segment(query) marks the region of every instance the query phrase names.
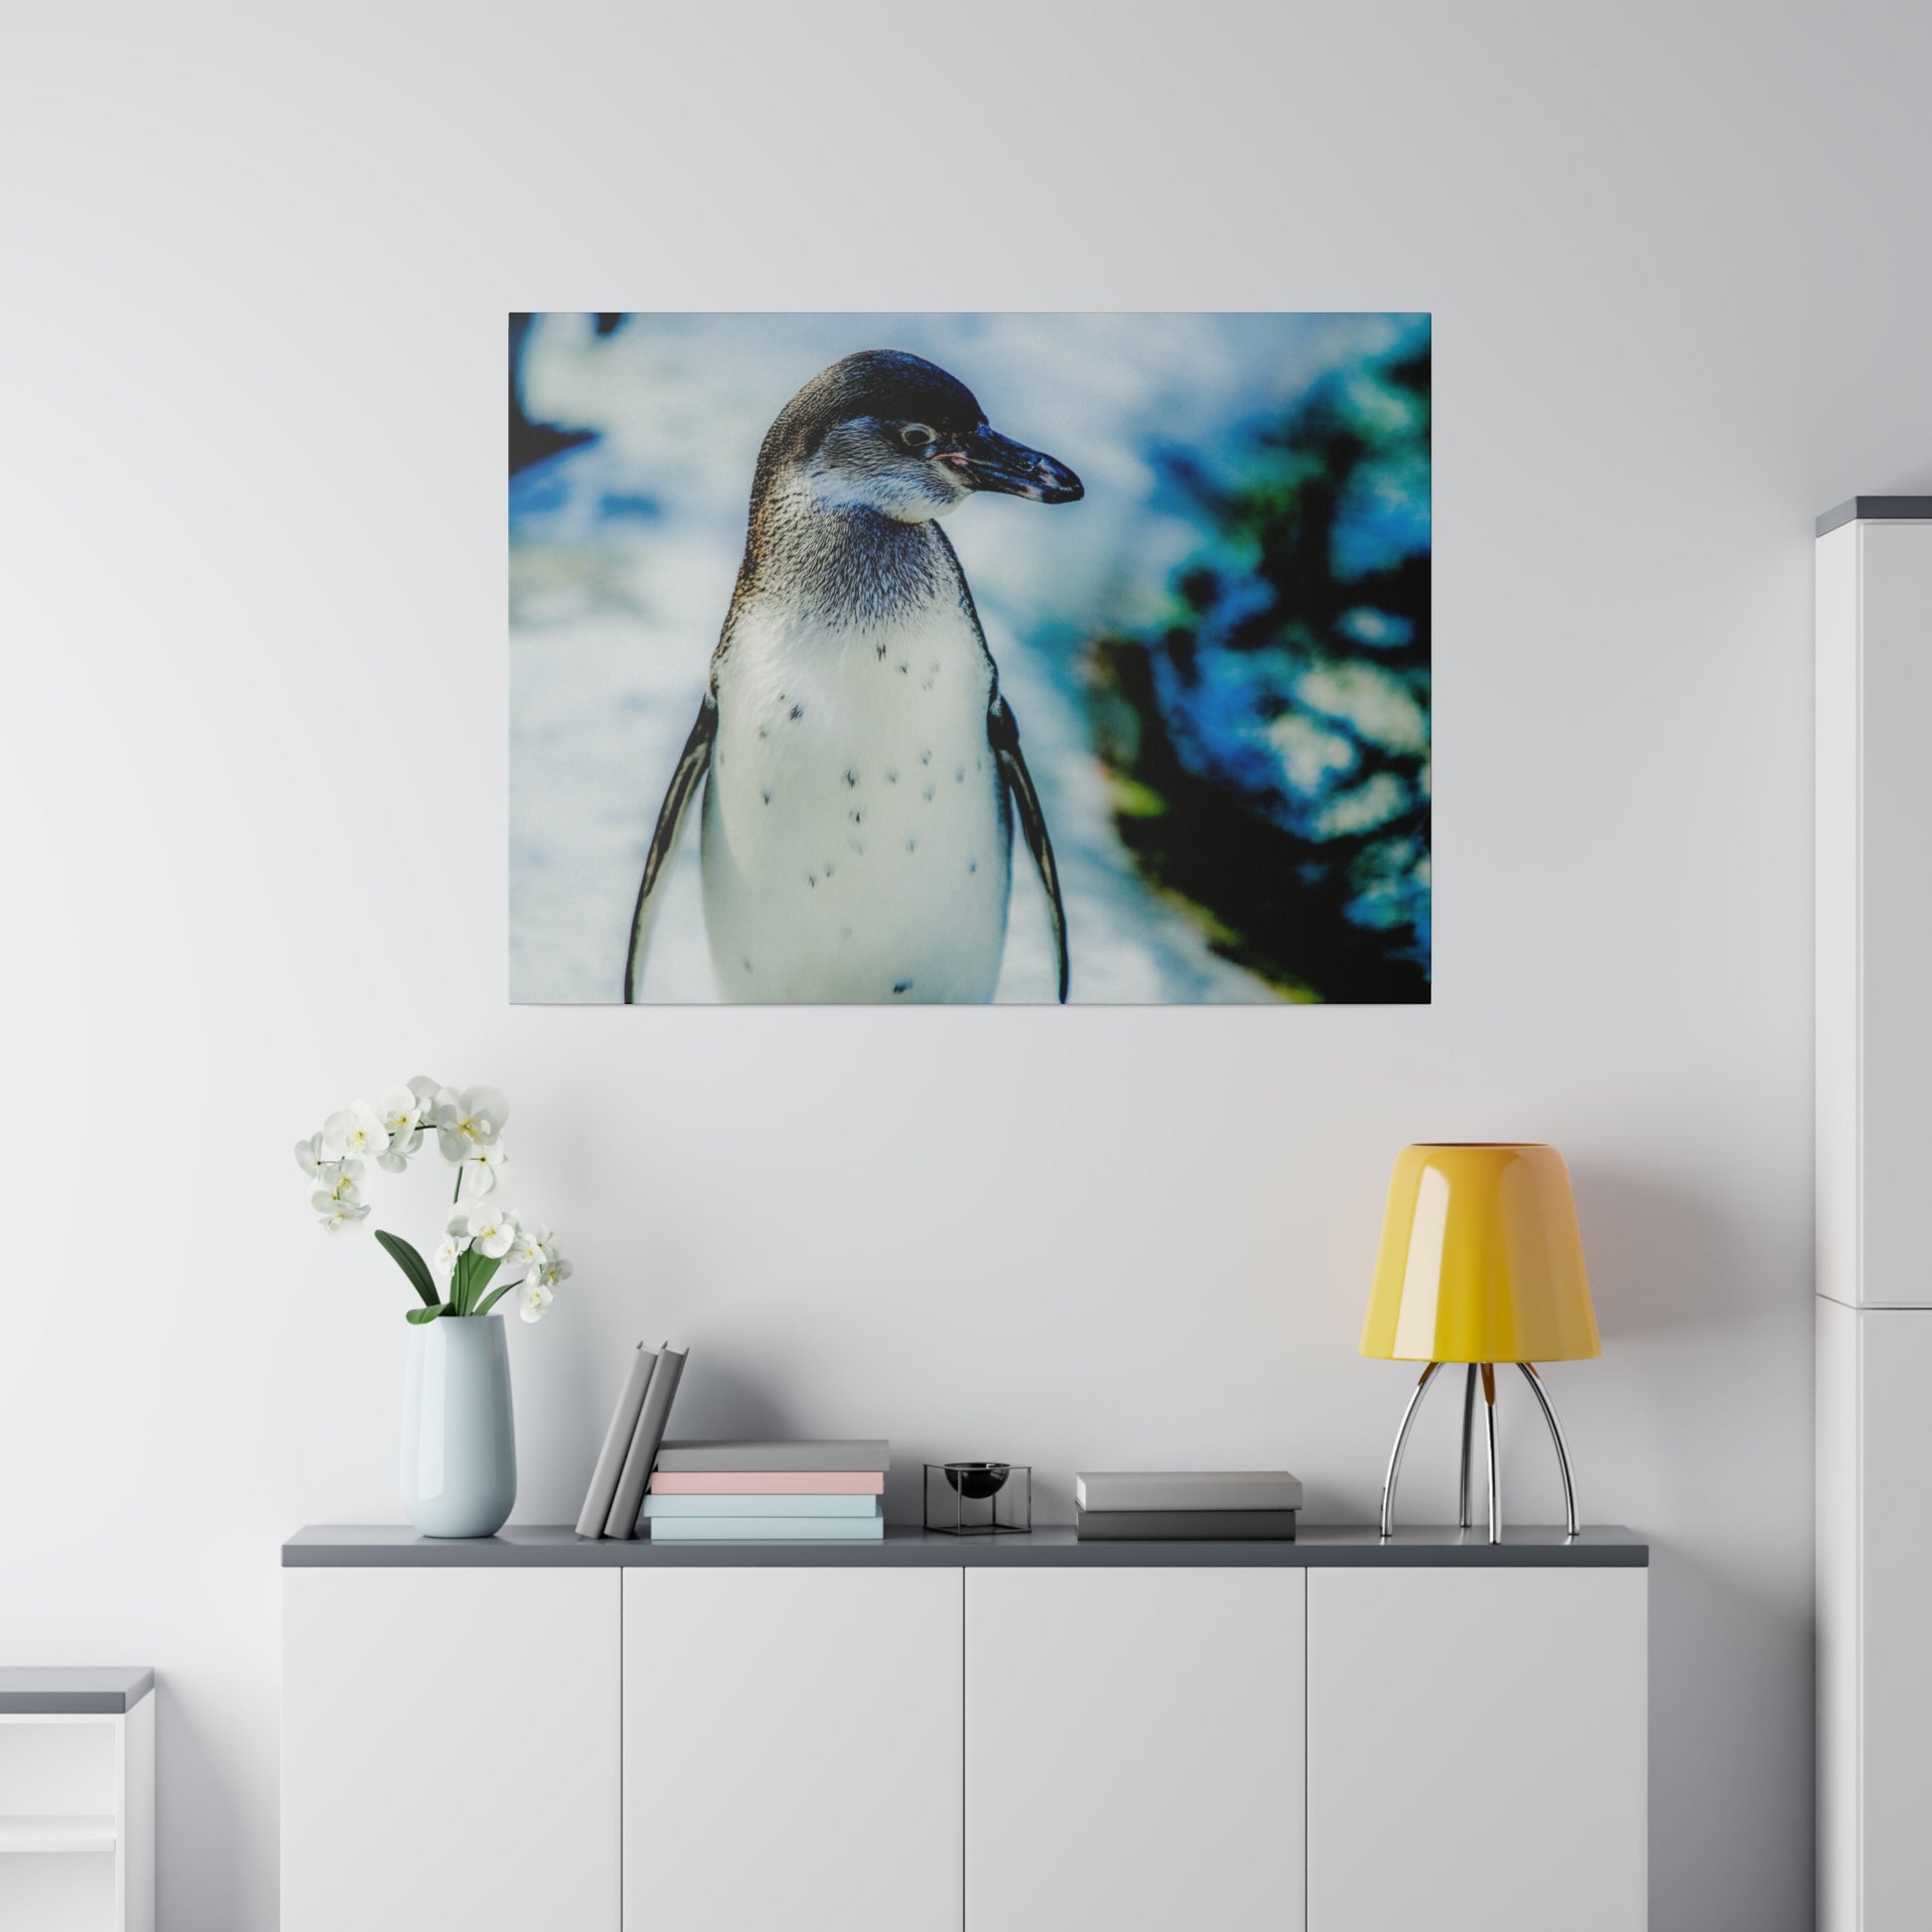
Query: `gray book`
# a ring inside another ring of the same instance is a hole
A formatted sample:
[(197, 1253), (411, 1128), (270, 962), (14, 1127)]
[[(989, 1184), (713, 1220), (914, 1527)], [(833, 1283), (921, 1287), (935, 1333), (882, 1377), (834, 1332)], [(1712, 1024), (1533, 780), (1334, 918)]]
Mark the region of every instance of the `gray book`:
[(623, 1464), (606, 1527), (606, 1535), (620, 1539), (634, 1539), (648, 1478), (659, 1449), (688, 1350), (673, 1349), (666, 1344), (658, 1353)]
[(881, 1440), (761, 1442), (712, 1440), (664, 1442), (655, 1464), (661, 1473), (832, 1472), (885, 1472), (891, 1468), (890, 1443)]
[(617, 1404), (576, 1525), (576, 1533), (586, 1539), (603, 1536), (657, 1355), (639, 1342)]
[(1188, 1471), (1075, 1473), (1075, 1503), (1090, 1510), (1263, 1509), (1268, 1510), (1298, 1510), (1304, 1502), (1303, 1483), (1286, 1470)]
[(1077, 1513), (1077, 1539), (1084, 1541), (1194, 1541), (1295, 1540), (1296, 1516), (1295, 1510), (1243, 1509), (1239, 1510), (1082, 1510)]

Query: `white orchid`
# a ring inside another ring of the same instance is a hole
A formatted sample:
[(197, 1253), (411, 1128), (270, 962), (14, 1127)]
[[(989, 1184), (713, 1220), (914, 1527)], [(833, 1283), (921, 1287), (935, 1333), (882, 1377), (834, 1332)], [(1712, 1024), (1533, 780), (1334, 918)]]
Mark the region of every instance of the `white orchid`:
[(529, 1270), (526, 1279), (548, 1289), (554, 1289), (573, 1273), (572, 1264), (562, 1256), (549, 1229), (539, 1225), (531, 1228), (520, 1228), (512, 1252), (514, 1259)]
[(481, 1149), (463, 1164), (460, 1173), (460, 1184), (464, 1196), (477, 1197), (493, 1192), (501, 1194), (510, 1182), (511, 1169), (505, 1152), (499, 1144)]
[(450, 1219), (443, 1239), (434, 1256), (434, 1265), (440, 1273), (447, 1275), (453, 1272), (458, 1259), (471, 1246), (470, 1220), (467, 1214), (459, 1213)]
[[(573, 1273), (546, 1225), (524, 1226), (517, 1210), (505, 1204), (512, 1172), (500, 1140), (509, 1109), (500, 1091), (483, 1085), (456, 1090), (420, 1074), (384, 1092), (379, 1109), (359, 1100), (328, 1117), (321, 1132), (295, 1144), (296, 1165), (312, 1184), (311, 1203), (326, 1230), (339, 1234), (354, 1230), (371, 1216), (361, 1192), (370, 1160), (386, 1172), (402, 1172), (432, 1128), (444, 1157), (459, 1168), (458, 1194), (432, 1265), (445, 1300), (411, 1310), (412, 1320), (487, 1315), (505, 1297), (514, 1296), (523, 1320), (536, 1321), (554, 1302), (554, 1290)], [(422, 1257), (408, 1242), (380, 1229), (376, 1237), (429, 1302)], [(492, 1278), (506, 1260), (521, 1264), (523, 1273), (492, 1289)]]
[(351, 1231), (367, 1218), (371, 1210), (368, 1204), (356, 1200), (351, 1190), (345, 1193), (319, 1191), (312, 1196), (312, 1205), (319, 1214), (324, 1229), (332, 1235)]
[(348, 1157), (375, 1157), (387, 1149), (389, 1135), (375, 1111), (365, 1101), (354, 1101), (349, 1107), (329, 1116), (324, 1125), (322, 1136), (322, 1153), (331, 1160)]
[(387, 1136), (386, 1146), (376, 1157), (380, 1166), (387, 1172), (405, 1171), (408, 1157), (418, 1151), (422, 1144), (421, 1123), (426, 1105), (410, 1085), (390, 1089), (378, 1111), (378, 1117)]
[(399, 1134), (392, 1135), (386, 1150), (377, 1156), (377, 1163), (385, 1172), (401, 1173), (406, 1171), (409, 1157), (420, 1150), (424, 1136), (419, 1129), (405, 1135)]
[(315, 1199), (326, 1197), (353, 1202), (359, 1200), (359, 1189), (365, 1173), (365, 1164), (357, 1159), (319, 1163), (316, 1175), (320, 1190)]
[(409, 1086), (403, 1085), (391, 1089), (385, 1096), (378, 1111), (379, 1118), (386, 1133), (392, 1138), (398, 1134), (406, 1134), (415, 1129), (423, 1117), (423, 1103)]
[(467, 1216), (469, 1245), (489, 1259), (500, 1260), (508, 1254), (518, 1231), (518, 1217), (514, 1211), (485, 1206)]
[(519, 1226), (511, 1254), (513, 1260), (534, 1270), (543, 1266), (551, 1257), (551, 1245), (553, 1238), (547, 1226), (537, 1224), (533, 1226)]
[(507, 1116), (507, 1102), (497, 1089), (476, 1085), (458, 1095), (448, 1088), (439, 1090), (434, 1115), (441, 1153), (451, 1164), (461, 1164), (483, 1149), (496, 1144)]

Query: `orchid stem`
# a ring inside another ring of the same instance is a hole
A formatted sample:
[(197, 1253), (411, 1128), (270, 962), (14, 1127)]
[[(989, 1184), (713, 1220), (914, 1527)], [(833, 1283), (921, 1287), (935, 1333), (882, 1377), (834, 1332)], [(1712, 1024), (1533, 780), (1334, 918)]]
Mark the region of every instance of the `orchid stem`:
[[(452, 1293), (453, 1312), (459, 1315), (466, 1313), (467, 1310), (463, 1307), (458, 1292), (458, 1274), (453, 1271), (452, 1284)], [(463, 1176), (461, 1165), (459, 1165), (452, 1198), (453, 1206), (460, 1201)]]

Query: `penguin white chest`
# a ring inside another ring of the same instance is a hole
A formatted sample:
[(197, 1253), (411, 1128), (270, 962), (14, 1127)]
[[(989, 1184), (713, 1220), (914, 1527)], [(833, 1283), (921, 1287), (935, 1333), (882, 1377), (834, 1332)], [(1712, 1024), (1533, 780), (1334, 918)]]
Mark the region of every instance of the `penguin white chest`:
[(718, 675), (719, 720), (703, 810), (702, 863), (708, 934), (721, 995), (729, 1000), (795, 1002), (986, 1002), (997, 984), (1005, 939), (1010, 881), (1011, 825), (1005, 788), (986, 734), (993, 673), (967, 613), (950, 605), (874, 628), (831, 628), (763, 617), (741, 620)]

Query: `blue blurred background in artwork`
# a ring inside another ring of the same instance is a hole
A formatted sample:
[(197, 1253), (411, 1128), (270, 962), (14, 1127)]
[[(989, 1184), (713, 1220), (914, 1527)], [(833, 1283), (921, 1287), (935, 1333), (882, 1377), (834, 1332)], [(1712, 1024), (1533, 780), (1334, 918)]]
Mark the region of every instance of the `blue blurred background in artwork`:
[[(1064, 877), (1076, 1001), (1426, 1001), (1430, 968), (1430, 328), (1426, 315), (565, 315), (510, 318), (511, 993), (519, 1001), (616, 999), (630, 905), (658, 803), (699, 699), (737, 566), (756, 452), (772, 415), (821, 367), (859, 347), (902, 347), (940, 363), (974, 390), (994, 426), (1070, 464), (1087, 484), (1083, 502), (1052, 510), (1002, 498), (974, 499), (948, 519), (1039, 785)], [(712, 998), (691, 830), (660, 915), (644, 992), (653, 1001)], [(1053, 974), (1043, 904), (1021, 864), (1000, 1000), (1051, 999)]]

